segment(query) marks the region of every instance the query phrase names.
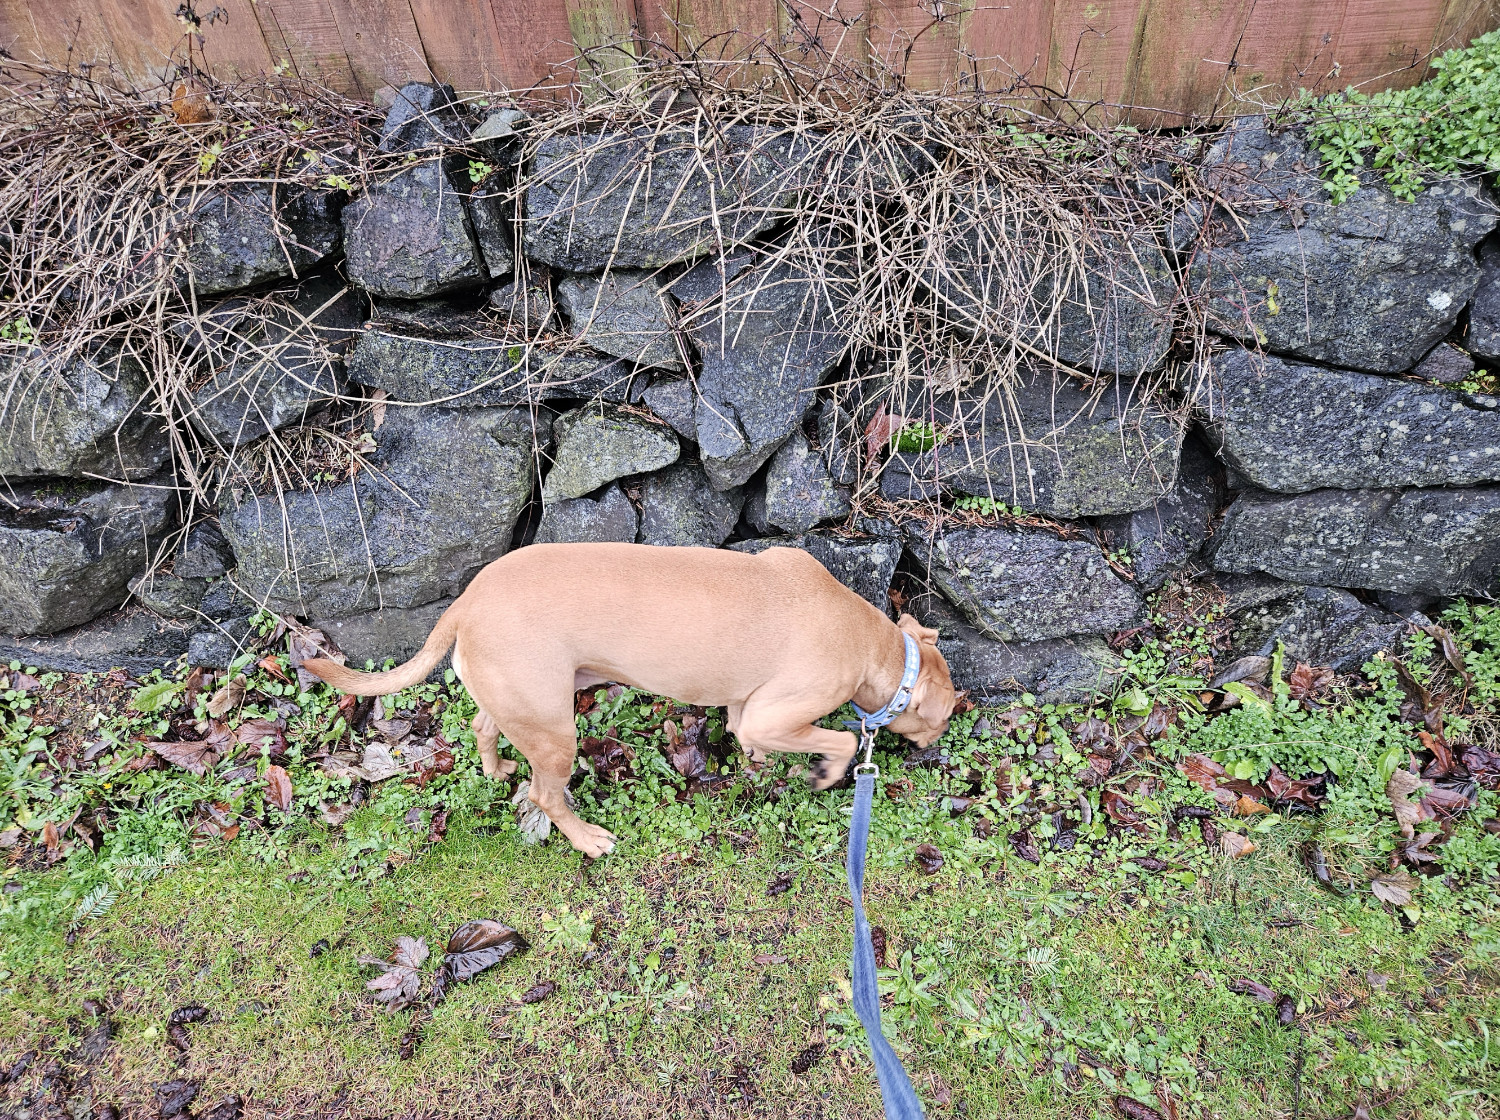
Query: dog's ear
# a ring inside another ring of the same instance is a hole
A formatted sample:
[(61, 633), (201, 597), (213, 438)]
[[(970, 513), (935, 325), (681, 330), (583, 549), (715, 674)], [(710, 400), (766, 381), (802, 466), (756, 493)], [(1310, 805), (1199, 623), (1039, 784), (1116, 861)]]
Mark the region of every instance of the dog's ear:
[(935, 646), (922, 649), (921, 666), (917, 683), (913, 690), (910, 708), (922, 721), (930, 726), (936, 726), (951, 716), (956, 699), (954, 690), (946, 662)]
[(898, 620), (898, 627), (922, 643), (935, 646), (939, 635), (938, 630), (922, 626), (915, 617), (907, 613), (902, 613)]

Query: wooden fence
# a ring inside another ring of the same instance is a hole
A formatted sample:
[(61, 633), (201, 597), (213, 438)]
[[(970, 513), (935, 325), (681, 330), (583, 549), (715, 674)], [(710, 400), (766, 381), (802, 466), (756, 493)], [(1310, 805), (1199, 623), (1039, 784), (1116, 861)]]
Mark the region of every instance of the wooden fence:
[[(657, 51), (740, 57), (757, 41), (810, 58), (827, 53), (868, 73), (923, 89), (1013, 87), (1019, 81), (1088, 101), (1150, 108), (1132, 119), (1169, 124), (1223, 109), (1230, 88), (1273, 99), (1306, 88), (1409, 86), (1424, 78), (1431, 57), (1500, 24), (1500, 0), (200, 0), (178, 7), (179, 0), (0, 0), (0, 44), (14, 59), (78, 64), (111, 62), (137, 85), (158, 79), (191, 48), (218, 77), (288, 70), (352, 95), (371, 98), (379, 88), (435, 78), (465, 90), (512, 90), (563, 96), (578, 82), (580, 58)], [(201, 42), (187, 34), (196, 16)]]

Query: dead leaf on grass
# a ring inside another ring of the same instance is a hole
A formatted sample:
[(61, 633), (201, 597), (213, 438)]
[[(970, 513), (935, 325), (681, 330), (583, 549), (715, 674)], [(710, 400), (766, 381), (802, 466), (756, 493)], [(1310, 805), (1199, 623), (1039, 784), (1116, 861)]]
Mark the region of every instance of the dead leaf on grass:
[(907, 418), (898, 414), (886, 412), (885, 404), (881, 403), (865, 428), (866, 462), (877, 463), (880, 457), (890, 444), (892, 437), (908, 424)]
[(1040, 852), (1029, 831), (1022, 831), (1012, 835), (1010, 842), (1013, 850), (1020, 858), (1036, 865), (1040, 865)]
[(768, 884), (765, 897), (775, 897), (792, 889), (795, 881), (795, 872), (788, 871), (777, 874)]
[(1223, 833), (1219, 838), (1219, 844), (1222, 852), (1231, 859), (1240, 858), (1256, 850), (1257, 845), (1241, 834), (1231, 831)]
[(1117, 1111), (1128, 1120), (1165, 1120), (1161, 1112), (1131, 1097), (1118, 1096), (1113, 1099)]
[(189, 1108), (199, 1091), (199, 1083), (185, 1079), (175, 1079), (158, 1085), (154, 1089), (158, 1107), (158, 1113), (162, 1120), (167, 1120), (187, 1113)]
[(752, 961), (757, 965), (766, 966), (784, 963), (787, 959), (786, 955), (778, 954), (763, 953), (753, 956)]
[(1246, 978), (1229, 981), (1226, 986), (1229, 991), (1250, 996), (1259, 1001), (1267, 1003), (1276, 1003), (1278, 996), (1272, 989), (1257, 981)]
[(1392, 805), (1394, 815), (1404, 837), (1410, 839), (1414, 834), (1414, 826), (1425, 818), (1420, 803), (1411, 799), (1411, 795), (1421, 789), (1424, 784), (1419, 776), (1399, 767), (1392, 774), (1387, 784), (1385, 792)]
[(1377, 876), (1370, 883), (1372, 893), (1382, 901), (1402, 908), (1411, 903), (1413, 890), (1418, 882), (1403, 869), (1393, 873)]
[(1418, 835), (1413, 839), (1404, 839), (1397, 844), (1396, 853), (1398, 858), (1414, 867), (1419, 867), (1424, 863), (1437, 863), (1441, 858), (1440, 854), (1428, 849), (1428, 845), (1441, 836), (1439, 831), (1428, 831)]
[(1465, 745), (1460, 748), (1459, 759), (1471, 778), (1484, 788), (1490, 790), (1500, 789), (1500, 755), (1477, 746)]
[(1141, 830), (1142, 822), (1133, 805), (1121, 794), (1114, 790), (1104, 790), (1100, 796), (1100, 806), (1114, 822), (1124, 827)]
[(558, 990), (558, 983), (551, 981), (542, 981), (530, 988), (519, 997), (519, 1002), (524, 1005), (540, 1002), (548, 998)]
[(1326, 667), (1315, 667), (1300, 662), (1289, 675), (1288, 680), (1289, 696), (1296, 700), (1314, 699), (1332, 685), (1336, 678), (1334, 671)]
[(1241, 795), (1236, 802), (1234, 811), (1236, 816), (1246, 817), (1271, 812), (1268, 806), (1248, 795)]
[(943, 867), (944, 859), (940, 851), (933, 845), (929, 843), (923, 843), (917, 847), (914, 858), (920, 872), (925, 875), (935, 875)]
[(1465, 658), (1451, 633), (1440, 625), (1434, 624), (1423, 628), (1425, 632), (1437, 641), (1445, 659), (1467, 686), (1472, 687), (1472, 674), (1467, 670)]
[(464, 923), (452, 934), (445, 950), (445, 957), (433, 984), (432, 1003), (436, 1005), (444, 999), (448, 988), (454, 983), (465, 982), (494, 965), (529, 948), (529, 942), (516, 930), (494, 919), (478, 919)]
[(239, 707), (243, 701), (247, 679), (241, 673), (217, 690), (210, 699), (206, 709), (209, 716), (214, 719), (223, 719), (230, 711)]
[(360, 964), (385, 967), (383, 974), (365, 984), (366, 988), (375, 994), (376, 1000), (384, 1004), (388, 1012), (400, 1010), (410, 1005), (416, 998), (420, 985), (420, 976), (418, 971), (429, 955), (425, 940), (402, 936), (397, 938), (395, 950), (390, 961), (362, 955), (358, 959)]
[(1423, 748), (1433, 754), (1433, 762), (1424, 769), (1423, 776), (1431, 778), (1445, 777), (1455, 768), (1453, 755), (1444, 735), (1440, 734), (1434, 735), (1426, 730), (1418, 731), (1418, 736)]
[(1237, 659), (1214, 676), (1209, 684), (1209, 688), (1215, 690), (1222, 689), (1225, 684), (1244, 681), (1262, 683), (1268, 678), (1272, 662), (1270, 657), (1252, 655)]
[(283, 813), (290, 812), (293, 799), (293, 789), (290, 777), (285, 769), (279, 765), (271, 764), (266, 768), (265, 777), (267, 789), (267, 801)]
[(1223, 766), (1207, 756), (1200, 754), (1187, 754), (1178, 765), (1179, 771), (1204, 790), (1211, 793), (1217, 788), (1218, 780), (1227, 776), (1227, 771)]
[(208, 768), (218, 764), (219, 756), (206, 741), (192, 741), (188, 742), (149, 742), (142, 744), (163, 759), (200, 777), (206, 775)]

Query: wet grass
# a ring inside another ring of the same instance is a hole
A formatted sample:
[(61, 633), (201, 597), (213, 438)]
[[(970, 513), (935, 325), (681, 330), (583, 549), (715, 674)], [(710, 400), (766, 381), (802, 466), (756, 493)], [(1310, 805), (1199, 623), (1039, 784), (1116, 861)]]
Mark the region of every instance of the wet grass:
[[(32, 1048), (42, 1056), (0, 1099), (15, 1108), (39, 1093), (154, 1116), (153, 1086), (179, 1076), (201, 1082), (200, 1108), (237, 1093), (252, 1116), (879, 1116), (878, 1095), (846, 994), (850, 917), (837, 854), (813, 860), (799, 837), (744, 843), (733, 808), (706, 802), (709, 828), (697, 845), (641, 836), (592, 866), (554, 842), (534, 849), (472, 817), (453, 821), (445, 842), (375, 883), (335, 882), (302, 871), (326, 841), (314, 836), (263, 861), (224, 846), (205, 851), (68, 938), (65, 924), (37, 921), (6, 947), (0, 1018), (6, 1064)], [(1500, 1030), (1496, 945), (1470, 939), (1456, 916), (1430, 914), (1408, 931), (1394, 914), (1319, 892), (1294, 858), (1302, 827), (1290, 821), (1241, 861), (1173, 851), (1195, 880), (1142, 873), (1116, 850), (1033, 866), (975, 838), (949, 846), (945, 866), (931, 878), (896, 861), (871, 875), (871, 918), (888, 932), (887, 1023), (932, 1116), (1084, 1117), (1113, 1113), (1112, 1097), (1128, 1094), (1184, 1116), (1343, 1116), (1366, 1101), (1376, 1117), (1493, 1116), (1497, 1080), (1488, 1037)], [(397, 1053), (415, 1012), (381, 1013), (365, 993), (359, 955), (386, 956), (401, 933), (429, 940), (429, 976), (453, 927), (480, 915), (517, 925), (534, 947), (456, 989), (434, 1013), (409, 1061)], [(1298, 1001), (1298, 1023), (1280, 1027), (1274, 1008), (1226, 987), (1251, 977)], [(81, 1009), (88, 998), (106, 1004), (114, 1037), (96, 1063), (74, 1052), (95, 1021)], [(211, 1011), (181, 1055), (165, 1036), (169, 1012), (197, 1002)], [(546, 933), (564, 909), (597, 923), (589, 950)], [(17, 877), (41, 914), (63, 880), (56, 871)], [(544, 979), (559, 985), (550, 999), (523, 1006), (518, 997)], [(795, 1057), (822, 1044), (827, 1052), (803, 1074), (789, 1072)], [(793, 887), (768, 897), (770, 881), (791, 872)], [(875, 844), (915, 846), (887, 832)], [(41, 1089), (53, 1058), (53, 1090)]]

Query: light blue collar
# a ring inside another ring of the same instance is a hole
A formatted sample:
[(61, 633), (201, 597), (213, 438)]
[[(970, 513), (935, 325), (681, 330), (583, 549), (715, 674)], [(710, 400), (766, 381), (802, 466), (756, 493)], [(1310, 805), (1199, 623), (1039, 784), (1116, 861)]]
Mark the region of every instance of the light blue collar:
[(851, 706), (860, 718), (856, 720), (845, 720), (844, 725), (850, 729), (872, 731), (885, 727), (907, 709), (920, 671), (920, 652), (917, 642), (908, 634), (903, 631), (905, 658), (903, 676), (895, 694), (889, 702), (876, 712), (868, 713), (851, 701)]

